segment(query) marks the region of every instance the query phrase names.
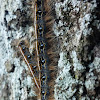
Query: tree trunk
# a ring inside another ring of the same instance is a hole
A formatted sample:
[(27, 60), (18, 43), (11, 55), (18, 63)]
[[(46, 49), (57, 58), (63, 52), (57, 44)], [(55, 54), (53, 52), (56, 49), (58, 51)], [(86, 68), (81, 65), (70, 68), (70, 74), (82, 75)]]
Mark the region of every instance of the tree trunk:
[[(57, 68), (58, 68), (57, 77), (55, 81), (55, 87), (54, 92), (55, 100), (100, 100), (100, 11), (100, 1), (98, 0), (56, 0), (53, 6), (54, 6), (55, 18), (55, 22), (53, 26), (53, 30), (56, 36), (56, 37), (59, 41), (58, 45), (59, 47), (58, 52), (59, 50), (59, 58)], [(26, 64), (23, 59), (18, 48), (18, 44), (20, 40), (24, 39), (28, 40), (29, 44), (30, 44), (29, 49), (31, 53), (35, 47), (34, 44), (34, 12), (34, 1), (36, 0), (0, 0), (0, 100), (34, 100), (36, 99), (35, 86), (29, 71)]]

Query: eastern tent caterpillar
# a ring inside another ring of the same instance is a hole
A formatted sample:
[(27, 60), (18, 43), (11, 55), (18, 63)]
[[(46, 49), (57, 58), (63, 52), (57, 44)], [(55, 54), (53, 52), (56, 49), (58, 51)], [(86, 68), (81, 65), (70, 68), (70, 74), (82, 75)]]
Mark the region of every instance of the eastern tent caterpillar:
[[(54, 21), (52, 18), (53, 18), (51, 9), (49, 5), (48, 4), (50, 3), (49, 0), (38, 0), (36, 1), (35, 10), (36, 8), (35, 13), (35, 24), (34, 22), (35, 30), (36, 38), (38, 42), (36, 44), (37, 50), (37, 54), (39, 54), (39, 64), (41, 71), (41, 76), (40, 74), (41, 78), (41, 100), (52, 100), (54, 99), (53, 95), (54, 95), (53, 91), (54, 87), (54, 82), (53, 78), (55, 74), (54, 75), (53, 71), (57, 69), (53, 68), (52, 69), (52, 65), (54, 68), (54, 64), (56, 64), (55, 60), (55, 56), (53, 52), (55, 51), (53, 46), (52, 43), (54, 43), (54, 40), (51, 38), (55, 36), (54, 35), (52, 29), (52, 25)], [(52, 73), (50, 73), (51, 71), (49, 70), (53, 70), (52, 71)], [(57, 58), (57, 54), (56, 52), (56, 56)]]
[(36, 64), (34, 64), (33, 60), (29, 52), (27, 47), (25, 46), (25, 42), (23, 41), (22, 40), (19, 44), (19, 48), (22, 55), (30, 71), (33, 78), (34, 82), (38, 89), (40, 89), (39, 82), (38, 84), (39, 81), (37, 77), (36, 78), (37, 74), (36, 76), (34, 75), (38, 72), (39, 72), (37, 67), (36, 69)]
[[(38, 75), (38, 79), (34, 76), (36, 71), (34, 70), (32, 70), (32, 66), (29, 62), (35, 60), (29, 56), (31, 56), (27, 48), (25, 52), (24, 53), (23, 46), (24, 48), (23, 42), (20, 42), (19, 44), (19, 48), (21, 52), (22, 56), (23, 54), (24, 59), (27, 64), (32, 75), (35, 83), (39, 91), (38, 98), (38, 100), (54, 100), (54, 80), (56, 76), (55, 70), (56, 72), (57, 68), (56, 65), (57, 67), (58, 52), (56, 52), (57, 46), (57, 39), (56, 39), (52, 29), (52, 26), (54, 22), (52, 10), (49, 5), (50, 2), (50, 4), (54, 3), (49, 0), (37, 0), (35, 1), (34, 18), (35, 35), (36, 41), (36, 62), (37, 62), (35, 66), (39, 66), (37, 67)], [(25, 53), (28, 52), (27, 54)], [(30, 55), (27, 55), (28, 54)]]

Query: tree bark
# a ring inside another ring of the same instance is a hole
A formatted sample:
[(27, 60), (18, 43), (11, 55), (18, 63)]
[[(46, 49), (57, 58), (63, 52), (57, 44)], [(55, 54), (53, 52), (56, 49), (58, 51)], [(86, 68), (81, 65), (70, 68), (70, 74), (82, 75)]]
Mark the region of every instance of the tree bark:
[[(55, 32), (57, 39), (58, 37), (59, 42), (58, 47), (59, 45), (59, 55), (60, 57), (58, 61), (58, 69), (54, 92), (55, 98), (55, 100), (100, 100), (100, 11), (100, 1), (98, 0), (56, 0), (54, 5), (55, 11), (55, 22), (53, 26), (54, 34)], [(23, 38), (28, 40), (30, 45), (29, 49), (31, 53), (34, 47), (35, 47), (33, 41), (34, 43), (34, 23), (33, 25), (34, 19), (34, 0), (0, 0), (0, 100), (34, 100), (36, 99), (35, 88), (34, 82), (33, 82), (26, 64), (23, 59), (18, 49), (18, 42)]]

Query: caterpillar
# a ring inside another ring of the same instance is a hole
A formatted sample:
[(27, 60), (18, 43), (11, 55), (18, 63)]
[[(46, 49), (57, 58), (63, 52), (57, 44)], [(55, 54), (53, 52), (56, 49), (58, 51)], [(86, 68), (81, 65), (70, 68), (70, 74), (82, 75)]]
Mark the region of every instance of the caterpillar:
[(58, 42), (56, 37), (52, 29), (54, 21), (53, 12), (53, 8), (49, 6), (52, 5), (53, 5), (54, 2), (49, 0), (36, 0), (34, 4), (35, 4), (34, 9), (34, 28), (35, 32), (34, 34), (36, 39), (35, 44), (36, 44), (35, 49), (36, 49), (35, 56), (37, 57), (35, 57), (29, 53), (28, 47), (25, 46), (25, 41), (21, 41), (18, 46), (22, 55), (23, 56), (26, 63), (30, 71), (33, 78), (35, 84), (38, 90), (37, 99), (40, 100), (54, 100), (54, 86), (55, 82), (54, 81), (56, 77), (57, 67), (57, 62), (59, 57), (58, 55), (57, 48), (57, 44)]
[(18, 46), (19, 46), (20, 51), (29, 69), (33, 78), (34, 82), (38, 89), (39, 91), (40, 87), (39, 85), (38, 74), (39, 70), (36, 65), (36, 61), (34, 61), (34, 59), (30, 53), (29, 52), (28, 47), (26, 47), (25, 42), (26, 41), (21, 41)]

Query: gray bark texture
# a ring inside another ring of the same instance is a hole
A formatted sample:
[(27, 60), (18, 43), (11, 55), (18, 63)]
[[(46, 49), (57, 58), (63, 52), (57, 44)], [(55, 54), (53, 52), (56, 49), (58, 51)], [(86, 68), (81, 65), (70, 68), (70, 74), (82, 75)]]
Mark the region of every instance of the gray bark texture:
[[(55, 12), (56, 15), (55, 22), (53, 26), (53, 30), (57, 37), (59, 41), (59, 58), (57, 67), (58, 67), (57, 77), (55, 81), (55, 87), (54, 92), (55, 100), (100, 100), (100, 1), (98, 0), (56, 0), (54, 4)], [(34, 0), (0, 0), (0, 100), (36, 100), (35, 86), (31, 76), (29, 75), (30, 73), (25, 62), (19, 52), (18, 47), (18, 41), (23, 38), (28, 40), (30, 44), (30, 51), (31, 53), (34, 47), (33, 43), (34, 41), (34, 17), (33, 13), (34, 7)]]

